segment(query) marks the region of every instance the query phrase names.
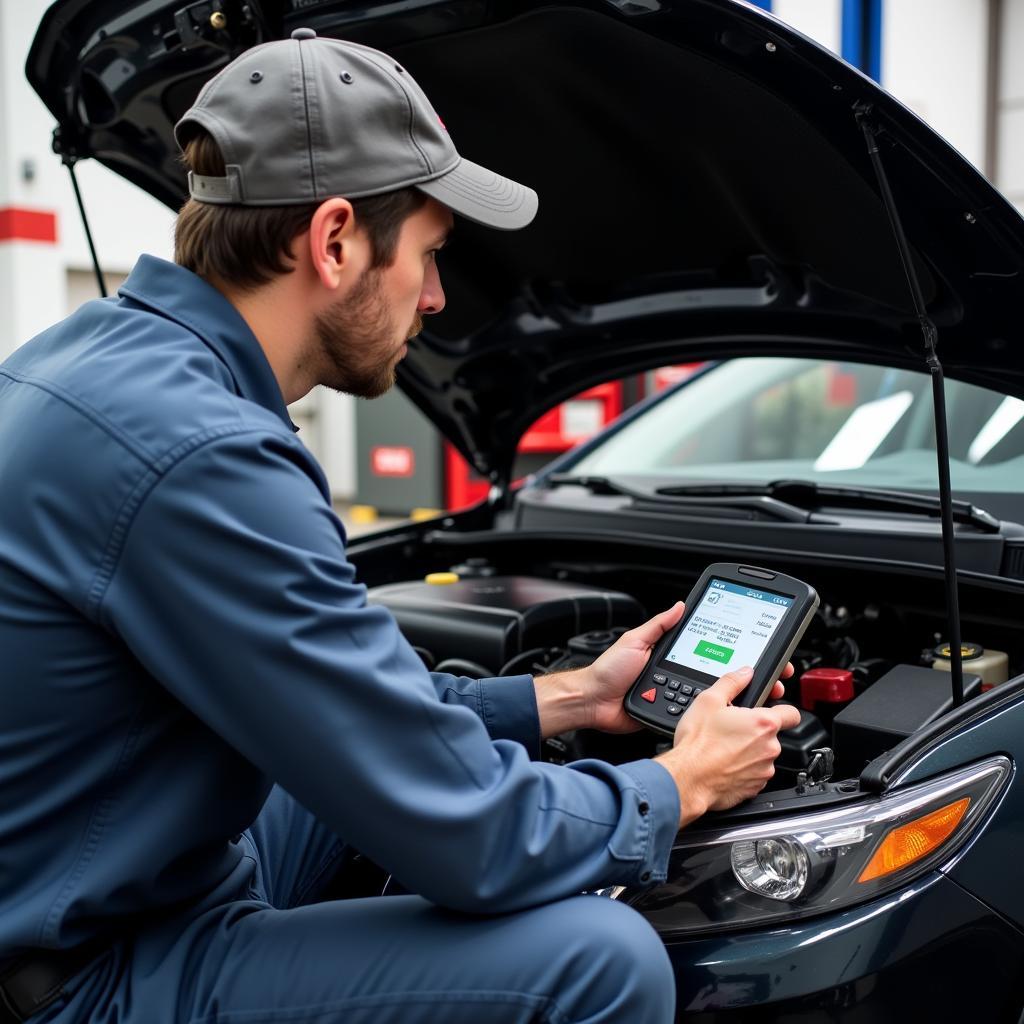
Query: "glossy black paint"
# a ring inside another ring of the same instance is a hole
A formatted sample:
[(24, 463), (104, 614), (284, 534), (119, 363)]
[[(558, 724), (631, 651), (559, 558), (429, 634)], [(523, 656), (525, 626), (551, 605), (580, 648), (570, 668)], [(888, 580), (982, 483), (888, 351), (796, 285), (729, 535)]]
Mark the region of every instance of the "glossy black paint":
[(939, 874), (870, 904), (789, 928), (686, 943), (669, 943), (668, 950), (677, 970), (678, 1018), (688, 1023), (756, 1021), (821, 1022), (956, 1021), (1016, 1021), (1022, 1006), (1021, 968), (1024, 963), (1024, 935), (956, 884)]
[(950, 877), (1018, 928), (1024, 930), (1024, 890), (1017, 871), (1024, 842), (1024, 782), (1017, 767), (1024, 761), (1024, 694), (1018, 688), (1014, 698), (994, 703), (989, 713), (959, 728), (947, 727), (946, 736), (897, 776), (897, 785), (908, 784), (956, 766), (974, 761), (991, 753), (1004, 752), (1013, 760), (1015, 768), (1011, 783), (990, 823), (946, 871)]

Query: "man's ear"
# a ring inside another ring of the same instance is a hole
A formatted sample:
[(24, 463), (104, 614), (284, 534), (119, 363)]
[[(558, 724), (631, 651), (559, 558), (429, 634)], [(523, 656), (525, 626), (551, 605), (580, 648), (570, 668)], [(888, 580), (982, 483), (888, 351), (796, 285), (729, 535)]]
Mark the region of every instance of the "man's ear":
[(326, 289), (337, 290), (354, 275), (361, 275), (366, 257), (366, 241), (356, 230), (354, 211), (350, 202), (346, 199), (338, 197), (324, 201), (316, 210), (312, 216), (308, 238), (312, 269)]

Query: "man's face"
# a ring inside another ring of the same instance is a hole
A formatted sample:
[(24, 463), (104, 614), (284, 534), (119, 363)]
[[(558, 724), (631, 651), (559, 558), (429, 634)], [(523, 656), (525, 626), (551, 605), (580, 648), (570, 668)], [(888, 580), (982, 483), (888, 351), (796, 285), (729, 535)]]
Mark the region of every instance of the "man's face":
[(425, 205), (403, 222), (393, 263), (386, 267), (367, 270), (342, 299), (315, 319), (316, 344), (323, 361), (319, 382), (333, 389), (366, 398), (376, 398), (394, 386), (396, 365), (406, 353), (406, 342), (421, 331), (423, 315), (440, 312), (445, 302), (435, 259), (451, 228), (452, 216), (447, 208), (430, 198)]

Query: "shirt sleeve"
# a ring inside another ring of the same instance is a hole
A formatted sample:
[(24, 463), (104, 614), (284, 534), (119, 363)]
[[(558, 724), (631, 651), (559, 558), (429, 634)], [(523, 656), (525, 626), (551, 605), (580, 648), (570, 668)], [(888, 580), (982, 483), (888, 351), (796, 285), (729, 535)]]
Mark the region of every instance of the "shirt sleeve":
[(458, 703), (470, 708), (479, 716), (493, 739), (510, 739), (522, 744), (532, 758), (539, 757), (541, 735), (533, 676), (523, 675), (481, 680), (432, 671), (430, 675), (440, 700), (452, 704)]
[(441, 905), (469, 911), (505, 912), (606, 885), (663, 881), (680, 811), (675, 785), (666, 770), (651, 760), (617, 767), (594, 760), (559, 766), (532, 761), (521, 739), (530, 739), (524, 677), (471, 687), (468, 707), (465, 690), (454, 677), (432, 678), (385, 608), (368, 604), (344, 552), (342, 528), (317, 483), (318, 468), (297, 440), (264, 432), (240, 432), (208, 440), (165, 469), (140, 500), (125, 533), (100, 606), (102, 623), (121, 637), (148, 672), (210, 728), (352, 844), (396, 876), (405, 887)]

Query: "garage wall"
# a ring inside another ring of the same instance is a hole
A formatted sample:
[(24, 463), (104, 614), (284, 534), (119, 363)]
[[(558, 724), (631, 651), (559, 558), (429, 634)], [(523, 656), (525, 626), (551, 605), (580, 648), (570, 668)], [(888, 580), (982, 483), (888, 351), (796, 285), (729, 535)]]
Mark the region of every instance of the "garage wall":
[(885, 0), (883, 13), (882, 83), (981, 170), (985, 171), (987, 110), (989, 0)]
[(1021, 56), (1021, 44), (1024, 39), (1024, 0), (1001, 0), (998, 24), (998, 51), (999, 69), (996, 83), (997, 93), (996, 105), (995, 182), (1009, 199), (1024, 213), (1024, 60)]
[(770, 11), (781, 20), (792, 26), (805, 35), (824, 45), (837, 54), (841, 53), (842, 0), (774, 0)]

